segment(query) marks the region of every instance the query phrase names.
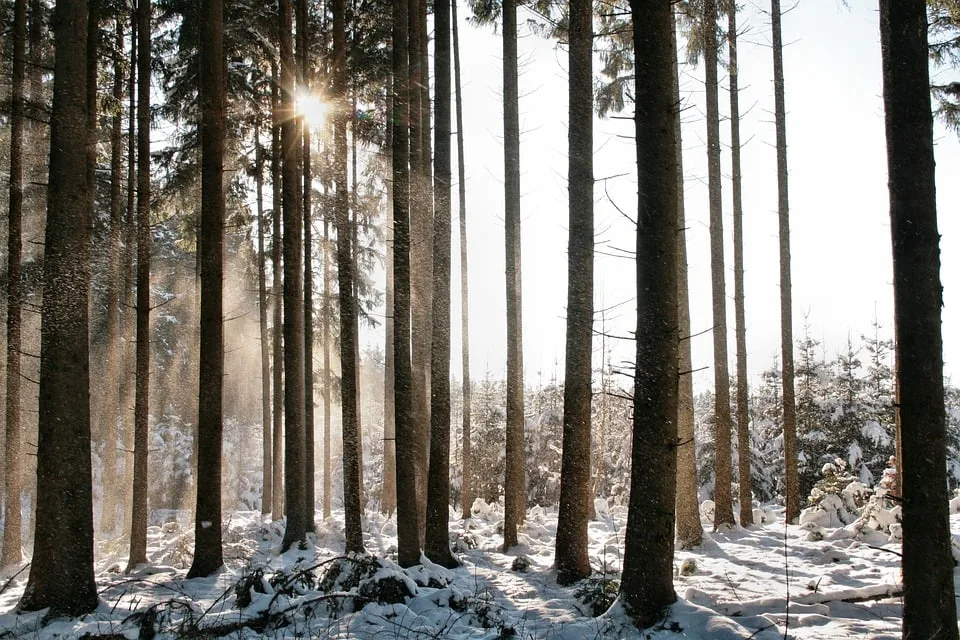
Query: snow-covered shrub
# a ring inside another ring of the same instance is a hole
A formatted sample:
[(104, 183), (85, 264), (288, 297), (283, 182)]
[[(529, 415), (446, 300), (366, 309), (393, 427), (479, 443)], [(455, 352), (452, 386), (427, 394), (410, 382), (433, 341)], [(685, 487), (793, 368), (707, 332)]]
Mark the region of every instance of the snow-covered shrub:
[(596, 617), (606, 613), (619, 594), (620, 580), (609, 575), (594, 574), (578, 583), (574, 591), (574, 597), (581, 605), (580, 609), (586, 615)]

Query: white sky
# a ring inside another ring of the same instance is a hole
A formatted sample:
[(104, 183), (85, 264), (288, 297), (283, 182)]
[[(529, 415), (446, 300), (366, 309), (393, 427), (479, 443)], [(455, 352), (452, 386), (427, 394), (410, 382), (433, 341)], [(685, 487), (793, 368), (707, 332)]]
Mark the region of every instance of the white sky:
[[(800, 337), (806, 319), (829, 360), (846, 345), (847, 334), (868, 333), (875, 314), (889, 333), (892, 323), (892, 282), (877, 3), (857, 0), (844, 7), (838, 1), (801, 2), (783, 18), (792, 247), (794, 334)], [(524, 352), (527, 385), (563, 376), (567, 231), (566, 157), (567, 151), (566, 49), (530, 34), (521, 38), (521, 159)], [(475, 29), (464, 22), (469, 10), (461, 8), (461, 41), (464, 84), (471, 327), (472, 377), (502, 377), (505, 366), (505, 324), (500, 37), (490, 29)], [(749, 3), (739, 15), (742, 153), (748, 361), (752, 379), (771, 365), (779, 349), (779, 291), (776, 168), (774, 144), (772, 65), (767, 7)], [(702, 69), (681, 68), (681, 90), (686, 103), (683, 137), (692, 333), (711, 327), (706, 161)], [(635, 246), (634, 230), (609, 201), (635, 217), (636, 185), (631, 119), (595, 121), (595, 178), (628, 174), (595, 184), (597, 251), (606, 253)], [(955, 136), (938, 124), (935, 131), (944, 297), (944, 355), (947, 373), (955, 373), (960, 359), (960, 298), (957, 279), (960, 226), (949, 205), (960, 200), (960, 147)], [(634, 265), (630, 260), (597, 254), (596, 309), (607, 308), (607, 332), (625, 337), (635, 328)], [(725, 146), (722, 159), (731, 371), (735, 363), (733, 336), (732, 215), (730, 210), (729, 149)], [(458, 240), (454, 224), (453, 372), (460, 372)], [(693, 341), (694, 368), (711, 366), (713, 341), (707, 332)], [(632, 360), (633, 343), (614, 341), (612, 361)], [(713, 384), (709, 367), (696, 376), (699, 389)], [(730, 99), (724, 90), (719, 98), (722, 117), (728, 113)], [(729, 139), (729, 121), (720, 123), (724, 145)], [(595, 341), (595, 368), (600, 361), (600, 340)]]

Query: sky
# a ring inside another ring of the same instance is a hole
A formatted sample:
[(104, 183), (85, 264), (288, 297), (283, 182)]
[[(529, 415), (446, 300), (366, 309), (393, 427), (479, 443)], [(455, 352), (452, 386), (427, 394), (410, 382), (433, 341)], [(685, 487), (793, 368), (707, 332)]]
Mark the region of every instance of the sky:
[[(892, 333), (892, 278), (878, 15), (875, 2), (819, 0), (797, 4), (783, 16), (794, 322), (796, 338), (808, 331), (828, 360), (845, 350), (849, 334), (857, 345), (876, 317), (887, 336)], [(526, 384), (535, 387), (563, 377), (567, 231), (567, 52), (563, 46), (530, 33), (523, 25), (528, 16), (521, 8), (520, 64), (523, 344)], [(502, 377), (506, 369), (501, 74), (501, 39), (492, 28), (467, 25), (468, 9), (460, 7), (470, 292), (470, 338), (472, 378)], [(738, 17), (741, 35), (739, 44), (747, 345), (748, 368), (753, 383), (779, 352), (780, 318), (776, 170), (769, 7), (747, 2)], [(621, 211), (635, 218), (636, 184), (632, 113), (594, 122), (596, 249), (596, 329), (623, 338), (635, 329), (635, 267), (622, 253), (635, 245), (635, 230)], [(712, 386), (711, 295), (703, 81), (702, 68), (681, 67), (685, 193), (692, 334), (697, 388)], [(944, 355), (947, 375), (960, 373), (959, 226), (951, 205), (960, 199), (960, 147), (956, 136), (937, 123), (935, 132), (943, 291)], [(724, 71), (720, 96), (726, 275), (730, 368), (735, 368), (729, 142), (729, 102)], [(594, 367), (600, 364), (604, 350), (614, 366), (633, 359), (633, 343), (616, 337), (594, 343)], [(453, 294), (452, 345), (459, 345), (459, 290)], [(459, 282), (458, 238), (454, 224), (454, 284)], [(460, 349), (453, 349), (451, 371), (460, 376)], [(951, 71), (934, 76), (942, 82)]]

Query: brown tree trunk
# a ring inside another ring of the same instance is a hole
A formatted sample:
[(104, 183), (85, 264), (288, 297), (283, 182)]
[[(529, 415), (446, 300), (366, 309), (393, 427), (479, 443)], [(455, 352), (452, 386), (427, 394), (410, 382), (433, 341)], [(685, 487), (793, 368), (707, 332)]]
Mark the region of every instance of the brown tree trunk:
[(431, 429), (426, 522), (425, 553), (431, 560), (448, 568), (459, 566), (459, 562), (452, 555), (449, 544), (449, 520), (450, 490), (449, 467), (450, 439), (450, 303), (451, 265), (451, 142), (450, 119), (451, 96), (450, 69), (450, 0), (438, 0), (434, 3), (435, 17), (435, 65), (436, 153), (434, 159), (434, 176), (433, 277), (431, 363)]
[(705, 0), (702, 29), (706, 82), (708, 175), (709, 193), (712, 294), (715, 413), (715, 504), (714, 530), (735, 523), (732, 508), (731, 481), (731, 418), (730, 414), (726, 316), (725, 271), (721, 189), (717, 59), (717, 36), (716, 32), (717, 0)]
[(271, 100), (273, 119), (271, 143), (271, 171), (273, 216), (272, 225), (272, 294), (274, 302), (273, 311), (273, 435), (272, 520), (277, 521), (283, 518), (284, 511), (283, 470), (283, 401), (284, 397), (283, 382), (284, 361), (282, 323), (283, 314), (282, 289), (282, 202), (281, 171), (283, 163), (280, 135), (281, 129), (279, 63), (274, 59), (271, 63)]
[(942, 295), (936, 206), (932, 116), (930, 103), (926, 3), (921, 0), (880, 0), (880, 13), (883, 83), (893, 256), (895, 321), (903, 453), (903, 638), (908, 639), (958, 639), (946, 471), (946, 420), (944, 404), (941, 321)]
[(16, 0), (14, 4), (12, 84), (11, 91), (9, 204), (8, 223), (6, 353), (6, 390), (5, 413), (4, 530), (0, 566), (16, 565), (22, 561), (21, 544), (21, 493), (22, 489), (21, 468), (20, 369), (22, 291), (21, 274), (23, 187), (23, 156), (25, 84), (26, 0)]
[(136, 166), (137, 138), (136, 134), (137, 118), (137, 61), (138, 56), (137, 11), (133, 6), (130, 13), (131, 35), (131, 49), (127, 89), (128, 97), (127, 142), (127, 183), (126, 204), (124, 212), (124, 248), (123, 252), (124, 296), (122, 319), (125, 344), (122, 363), (124, 372), (122, 396), (124, 400), (123, 435), (124, 448), (127, 453), (124, 459), (122, 485), (124, 489), (124, 506), (132, 510), (134, 427), (136, 376), (136, 275), (134, 262), (136, 239)]
[(332, 495), (331, 416), (332, 409), (331, 390), (332, 377), (331, 373), (330, 350), (332, 340), (330, 329), (332, 321), (330, 309), (331, 292), (330, 287), (330, 251), (329, 222), (325, 217), (324, 222), (323, 249), (323, 303), (322, 314), (324, 383), (323, 388), (324, 415), (323, 432), (324, 467), (323, 478), (323, 519), (331, 518), (332, 508)]
[(504, 535), (504, 552), (517, 544), (517, 530), (524, 517), (526, 508), (524, 437), (524, 396), (522, 337), (520, 197), (519, 125), (516, 0), (504, 0), (503, 5), (503, 77), (504, 105), (505, 238), (507, 333), (506, 453)]
[(195, 555), (187, 578), (208, 576), (223, 565), (221, 527), (222, 515), (221, 508), (224, 352), (223, 347), (223, 251), (225, 204), (223, 186), (225, 123), (226, 62), (223, 45), (223, 0), (202, 0), (201, 5), (200, 103), (201, 177), (201, 279), (197, 491), (195, 526)]
[[(393, 265), (394, 257), (392, 217), (393, 205), (393, 184), (391, 180), (387, 182), (387, 200), (385, 225), (385, 300), (386, 312), (384, 322), (385, 335), (384, 360), (384, 416), (383, 439), (383, 470), (381, 504), (381, 512), (391, 516), (396, 511), (396, 455), (394, 382), (395, 374), (393, 345), (394, 341), (394, 282)], [(388, 117), (385, 148), (392, 150), (394, 125), (392, 117)], [(387, 113), (393, 115), (393, 95), (387, 95)], [(392, 156), (391, 158), (391, 178), (392, 176)]]
[(785, 111), (780, 0), (771, 0), (773, 65), (774, 77), (779, 229), (781, 336), (783, 419), (783, 435), (785, 462), (786, 522), (795, 522), (800, 513), (800, 502), (797, 463), (797, 446), (792, 314), (792, 297), (789, 222), (789, 214), (786, 145)]
[(55, 4), (53, 25), (55, 46), (54, 93), (51, 121), (47, 218), (44, 248), (44, 290), (52, 295), (44, 295), (42, 304), (37, 467), (36, 519), (33, 556), (28, 582), (18, 608), (29, 611), (50, 607), (52, 615), (77, 616), (94, 611), (99, 604), (93, 570), (93, 537), (92, 478), (90, 447), (88, 307), (90, 283), (90, 216), (86, 167), (87, 117), (86, 83), (87, 5), (83, 0), (60, 0)]
[(357, 99), (355, 90), (352, 94), (351, 117), (352, 121), (351, 132), (351, 170), (350, 209), (351, 213), (350, 226), (351, 258), (353, 270), (354, 311), (352, 319), (353, 325), (356, 395), (356, 447), (359, 499), (362, 512), (363, 498), (363, 440), (361, 396), (361, 362), (359, 333), (359, 324), (361, 312), (360, 303), (360, 267), (359, 230), (361, 226), (360, 213), (358, 207), (358, 176), (357, 155), (358, 151), (357, 124)]
[(392, 142), (394, 258), (393, 266), (394, 278), (394, 359), (395, 371), (394, 386), (395, 412), (398, 562), (402, 566), (407, 567), (420, 563), (418, 504), (416, 485), (417, 445), (412, 413), (410, 330), (410, 185), (409, 163), (411, 147), (411, 132), (408, 107), (410, 103), (408, 56), (408, 31), (409, 5), (408, 0), (396, 0), (393, 4), (392, 38), (393, 42), (392, 64), (393, 78), (393, 138)]
[(343, 452), (343, 476), (346, 552), (361, 553), (365, 550), (362, 539), (359, 476), (357, 402), (358, 398), (357, 377), (355, 308), (356, 302), (354, 287), (354, 265), (351, 253), (351, 238), (347, 181), (347, 116), (343, 108), (346, 104), (347, 90), (345, 15), (345, 0), (333, 0), (334, 99), (339, 106), (334, 116), (334, 177), (336, 188), (334, 206), (336, 215), (338, 286), (339, 294), (340, 322), (341, 397)]
[(469, 321), (468, 266), (464, 140), (460, 67), (459, 34), (457, 11), (457, 0), (452, 0), (451, 7), (453, 56), (454, 66), (455, 103), (457, 139), (459, 215), (461, 323), (462, 385), (462, 456), (461, 515), (464, 519), (470, 516), (474, 491), (471, 437), (471, 389), (469, 343)]
[(284, 464), (285, 509), (287, 520), (281, 549), (285, 550), (305, 539), (308, 525), (307, 509), (305, 502), (305, 423), (304, 355), (303, 260), (302, 175), (300, 168), (302, 146), (301, 119), (296, 116), (294, 98), (297, 68), (293, 46), (293, 12), (290, 0), (280, 0), (279, 15), (281, 82), (280, 110), (282, 158), (283, 260), (283, 306), (284, 415), (285, 419)]
[(594, 233), (593, 222), (593, 104), (592, 99), (593, 13), (591, 0), (571, 0), (569, 7), (569, 72), (568, 183), (569, 203), (567, 308), (564, 386), (563, 437), (560, 496), (555, 558), (558, 584), (569, 585), (590, 575), (588, 527), (592, 494), (590, 483), (591, 418), (592, 408), (593, 282)]
[(150, 0), (139, 0), (137, 6), (137, 27), (139, 47), (137, 59), (138, 74), (137, 139), (137, 254), (136, 333), (133, 481), (130, 539), (130, 552), (127, 569), (132, 570), (138, 565), (146, 562), (146, 541), (148, 514), (149, 382), (150, 378), (150, 260), (151, 253), (150, 208), (150, 92), (151, 66)]
[(262, 492), (261, 511), (263, 515), (270, 513), (273, 499), (272, 486), (273, 472), (272, 468), (273, 458), (270, 364), (270, 349), (268, 319), (268, 304), (265, 267), (266, 263), (265, 228), (263, 197), (263, 155), (260, 143), (260, 118), (256, 117), (254, 130), (255, 147), (255, 172), (257, 207), (257, 255), (260, 345), (261, 357), (261, 381), (262, 431), (263, 436), (262, 451)]
[[(700, 517), (694, 430), (695, 423), (690, 325), (690, 314), (686, 238), (685, 208), (683, 182), (682, 143), (681, 123), (679, 116), (674, 123), (674, 135), (676, 140), (678, 228), (677, 245), (678, 278), (677, 285), (679, 332), (679, 350), (677, 475), (676, 498), (676, 544), (683, 550), (701, 545), (703, 530)], [(681, 105), (679, 89), (679, 67), (677, 56), (673, 56), (672, 88), (675, 104)], [(676, 51), (677, 44), (675, 24), (670, 33), (672, 50)]]
[(677, 599), (673, 586), (674, 520), (678, 401), (678, 383), (677, 214), (679, 181), (675, 132), (678, 106), (674, 99), (672, 72), (675, 49), (672, 45), (673, 22), (670, 2), (631, 1), (636, 66), (635, 87), (635, 117), (638, 176), (637, 261), (637, 342), (633, 413), (633, 449), (630, 496), (621, 590), (625, 606), (639, 628), (649, 627), (664, 617), (667, 607)]
[[(307, 512), (307, 531), (315, 532), (315, 435), (313, 367), (314, 363), (313, 344), (313, 276), (312, 199), (311, 138), (309, 125), (304, 118), (302, 146), (304, 253), (304, 338), (305, 438), (305, 496), (304, 500)], [(310, 38), (307, 0), (300, 0), (297, 4), (297, 30), (300, 80), (303, 92), (309, 92), (309, 46)]]
[(740, 130), (737, 43), (736, 2), (730, 2), (727, 9), (728, 24), (729, 74), (733, 211), (734, 259), (734, 288), (737, 386), (736, 392), (738, 452), (739, 497), (739, 511), (740, 525), (745, 527), (753, 524), (751, 468), (751, 450), (750, 446), (745, 315), (744, 282), (742, 184), (740, 156)]

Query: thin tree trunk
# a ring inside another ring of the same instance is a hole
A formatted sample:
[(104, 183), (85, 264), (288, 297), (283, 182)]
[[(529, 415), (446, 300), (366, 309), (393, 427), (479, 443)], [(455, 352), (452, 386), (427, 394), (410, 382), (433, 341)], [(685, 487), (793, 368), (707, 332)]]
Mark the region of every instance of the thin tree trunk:
[(568, 274), (565, 371), (564, 378), (563, 439), (560, 496), (555, 560), (558, 584), (569, 585), (590, 575), (588, 527), (592, 497), (590, 474), (592, 392), (593, 284), (593, 106), (592, 97), (593, 13), (591, 0), (571, 0), (569, 8), (569, 66), (568, 189), (569, 195)]
[(407, 0), (396, 0), (393, 4), (392, 38), (393, 42), (392, 64), (393, 78), (393, 136), (392, 157), (393, 161), (394, 297), (394, 333), (396, 461), (398, 564), (405, 567), (420, 563), (420, 554), (416, 480), (417, 451), (416, 432), (412, 416), (410, 332), (410, 178), (408, 161), (411, 155), (411, 132), (408, 107), (410, 103), (408, 56), (408, 30), (409, 4)]
[(434, 247), (433, 260), (432, 333), (431, 350), (431, 428), (426, 523), (425, 552), (431, 560), (448, 568), (459, 566), (459, 562), (452, 555), (449, 544), (450, 466), (450, 350), (451, 210), (451, 155), (450, 0), (439, 0), (434, 3), (435, 17), (436, 154), (434, 160), (434, 198), (435, 204), (433, 234)]
[(730, 414), (726, 316), (725, 271), (721, 187), (717, 61), (717, 0), (706, 0), (704, 7), (702, 33), (704, 40), (704, 57), (706, 78), (708, 175), (709, 191), (713, 332), (715, 414), (715, 507), (714, 529), (735, 523), (732, 508), (731, 481), (731, 418)]
[[(389, 516), (396, 511), (396, 448), (394, 382), (395, 375), (393, 346), (394, 340), (394, 278), (393, 267), (394, 257), (392, 216), (393, 206), (393, 183), (390, 179), (387, 183), (387, 202), (385, 218), (385, 279), (385, 300), (386, 312), (384, 322), (385, 335), (384, 360), (384, 418), (383, 441), (383, 471), (381, 505), (381, 512)], [(386, 141), (385, 148), (392, 150), (394, 125), (392, 117), (388, 117), (386, 125)], [(393, 94), (387, 94), (387, 113), (393, 115)], [(391, 178), (392, 176), (392, 156), (391, 158)]]
[(663, 618), (666, 608), (677, 599), (673, 586), (674, 521), (678, 396), (678, 315), (677, 213), (679, 181), (675, 132), (678, 107), (674, 99), (672, 72), (675, 51), (670, 33), (673, 23), (670, 2), (631, 2), (636, 66), (635, 87), (635, 115), (638, 176), (637, 261), (637, 344), (633, 412), (633, 456), (621, 595), (638, 628), (648, 627)]
[(284, 361), (282, 323), (283, 314), (282, 293), (282, 203), (281, 172), (283, 161), (281, 149), (280, 132), (281, 126), (279, 65), (274, 59), (271, 63), (271, 100), (273, 119), (271, 146), (271, 171), (273, 216), (272, 225), (272, 254), (273, 275), (272, 280), (273, 316), (273, 439), (272, 520), (277, 521), (282, 519), (284, 511), (283, 470), (283, 400), (284, 396), (283, 381)]
[(771, 0), (773, 65), (774, 77), (777, 169), (780, 269), (781, 340), (783, 416), (783, 436), (785, 460), (786, 522), (794, 522), (799, 517), (800, 503), (797, 463), (797, 446), (792, 314), (792, 298), (787, 163), (784, 89), (780, 0)]
[(363, 505), (363, 454), (361, 384), (361, 361), (359, 339), (360, 301), (360, 278), (359, 231), (361, 223), (358, 205), (358, 178), (357, 155), (358, 151), (357, 124), (357, 99), (355, 90), (352, 94), (351, 116), (353, 124), (351, 128), (352, 141), (351, 146), (351, 170), (350, 211), (352, 212), (350, 228), (351, 256), (353, 271), (354, 311), (352, 319), (353, 324), (356, 389), (356, 430), (357, 434), (356, 445), (356, 452), (358, 463), (358, 484), (360, 496), (360, 504)]
[(137, 7), (137, 25), (139, 48), (137, 60), (138, 73), (137, 142), (137, 259), (136, 328), (136, 364), (134, 424), (133, 487), (131, 518), (130, 551), (127, 569), (132, 570), (138, 565), (146, 562), (146, 534), (148, 514), (149, 381), (150, 377), (150, 258), (151, 254), (150, 209), (150, 91), (151, 67), (150, 0), (139, 0)]
[[(313, 277), (312, 200), (311, 139), (309, 124), (304, 118), (302, 146), (304, 251), (304, 350), (305, 424), (305, 503), (307, 511), (307, 531), (315, 532), (315, 435), (313, 361)], [(307, 0), (300, 0), (297, 5), (297, 27), (299, 67), (303, 92), (309, 92), (309, 46), (310, 38)]]
[(137, 30), (137, 13), (135, 5), (130, 11), (131, 37), (131, 49), (127, 90), (128, 95), (127, 148), (127, 197), (124, 215), (124, 250), (123, 254), (124, 298), (122, 319), (125, 344), (123, 357), (124, 385), (122, 396), (125, 402), (123, 438), (125, 451), (123, 481), (125, 506), (132, 510), (134, 428), (136, 383), (136, 275), (134, 262), (136, 239), (136, 165), (137, 139), (136, 135), (137, 117), (137, 60), (139, 47)]
[(331, 414), (332, 410), (331, 389), (332, 381), (330, 355), (330, 345), (332, 341), (330, 328), (332, 321), (330, 309), (331, 292), (330, 287), (330, 252), (329, 221), (325, 217), (324, 222), (323, 249), (323, 305), (322, 310), (323, 352), (323, 371), (324, 379), (323, 392), (324, 412), (323, 435), (324, 464), (323, 479), (323, 516), (325, 520), (331, 516), (332, 510), (332, 467), (331, 444)]
[(895, 325), (902, 428), (903, 478), (903, 638), (908, 639), (958, 639), (946, 473), (947, 436), (944, 403), (941, 321), (942, 296), (936, 204), (932, 114), (930, 102), (926, 3), (921, 0), (880, 0), (881, 43), (894, 280)]
[(471, 433), (471, 411), (472, 407), (469, 344), (469, 321), (468, 266), (464, 138), (463, 123), (458, 20), (457, 15), (457, 0), (452, 0), (451, 9), (455, 94), (456, 129), (457, 133), (460, 263), (461, 339), (462, 369), (462, 455), (461, 516), (465, 518), (470, 517), (474, 490)]
[(14, 4), (12, 85), (11, 91), (10, 160), (8, 226), (6, 352), (5, 449), (4, 494), (4, 530), (0, 566), (16, 565), (22, 561), (21, 544), (21, 494), (22, 490), (21, 465), (20, 373), (22, 287), (21, 278), (23, 187), (24, 92), (25, 80), (26, 0), (16, 0)]
[(82, 0), (59, 0), (55, 5), (53, 22), (55, 47), (54, 94), (51, 121), (47, 214), (44, 249), (44, 289), (57, 295), (44, 295), (42, 304), (37, 467), (36, 519), (33, 556), (28, 582), (18, 608), (29, 611), (51, 607), (50, 615), (78, 616), (94, 611), (99, 604), (93, 570), (93, 536), (92, 477), (90, 448), (88, 306), (90, 283), (90, 216), (87, 177), (86, 29), (76, 27), (87, 23), (87, 4)]
[[(89, 188), (87, 194), (89, 201), (89, 208), (92, 217), (97, 205), (97, 173), (99, 130), (98, 93), (100, 0), (87, 0), (87, 55), (86, 62), (87, 138), (86, 145), (87, 155), (86, 172)], [(91, 429), (92, 443), (105, 442), (106, 438), (102, 413), (104, 387), (98, 384), (91, 392)], [(94, 347), (92, 334), (87, 338), (91, 341), (90, 352), (95, 360), (99, 360), (99, 350)], [(101, 481), (101, 494), (104, 485)], [(95, 517), (95, 526), (99, 524)]]
[(293, 12), (290, 0), (280, 0), (279, 10), (280, 20), (281, 99), (280, 104), (281, 115), (283, 240), (283, 303), (284, 407), (285, 425), (284, 454), (285, 504), (287, 520), (281, 549), (285, 550), (305, 539), (308, 523), (305, 495), (305, 404), (303, 342), (304, 338), (302, 214), (302, 177), (300, 165), (302, 147), (301, 120), (295, 113), (294, 98), (297, 70), (293, 46)]
[(738, 448), (739, 510), (740, 525), (745, 527), (753, 524), (751, 466), (751, 450), (750, 446), (745, 315), (743, 237), (742, 185), (740, 154), (740, 129), (737, 42), (736, 2), (730, 2), (727, 9), (728, 25), (727, 37), (728, 41), (732, 176), (734, 255), (734, 287), (737, 386), (736, 391)]
[(263, 487), (261, 509), (263, 515), (270, 513), (273, 499), (272, 486), (273, 472), (272, 468), (273, 458), (270, 364), (270, 350), (268, 320), (268, 301), (266, 285), (265, 225), (263, 199), (263, 155), (260, 143), (260, 120), (259, 115), (255, 121), (254, 133), (255, 147), (255, 176), (256, 184), (258, 237), (257, 242), (258, 295), (259, 301), (259, 328), (261, 357), (262, 427), (263, 440), (262, 447), (262, 481)]

